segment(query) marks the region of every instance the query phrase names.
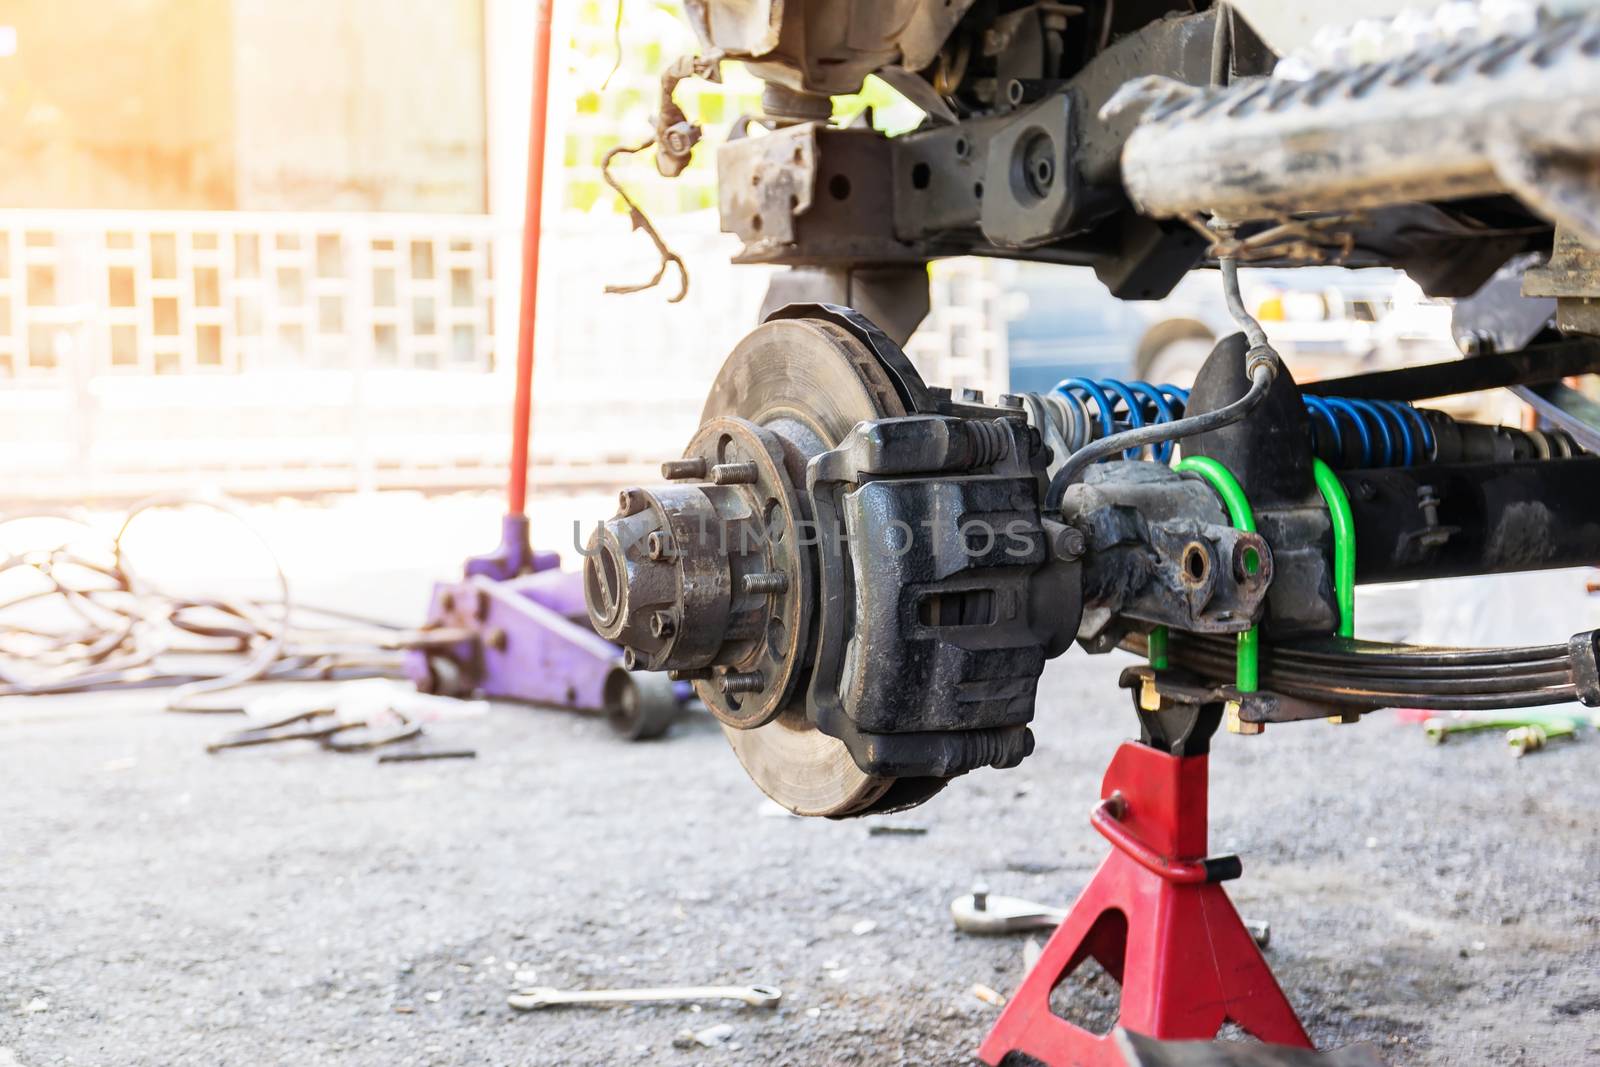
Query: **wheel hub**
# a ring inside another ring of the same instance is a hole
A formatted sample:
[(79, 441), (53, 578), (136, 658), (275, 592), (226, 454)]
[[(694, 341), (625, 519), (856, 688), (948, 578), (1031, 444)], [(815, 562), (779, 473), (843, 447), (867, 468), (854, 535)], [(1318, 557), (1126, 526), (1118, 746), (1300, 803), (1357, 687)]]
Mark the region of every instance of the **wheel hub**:
[(769, 724), (791, 700), (801, 665), (799, 652), (810, 620), (813, 560), (802, 541), (802, 501), (789, 474), (784, 441), (776, 434), (740, 417), (719, 417), (703, 425), (681, 459), (664, 464), (664, 474), (679, 484), (622, 492), (617, 516), (597, 530), (586, 565), (586, 593), (599, 633), (626, 646), (631, 667), (673, 671), (678, 678), (693, 680), (705, 704), (721, 722), (742, 730)]
[(625, 646), (630, 668), (673, 671), (675, 677), (692, 680), (700, 697), (719, 720), (744, 768), (768, 796), (799, 814), (837, 816), (862, 813), (890, 794), (897, 779), (869, 776), (856, 767), (842, 742), (821, 732), (806, 718), (805, 697), (814, 627), (811, 604), (817, 553), (804, 485), (808, 461), (838, 444), (858, 422), (907, 413), (888, 377), (865, 346), (836, 324), (810, 319), (771, 321), (744, 339), (725, 362), (710, 392), (699, 430), (681, 458), (662, 465), (668, 485), (624, 490), (617, 513), (596, 531), (585, 566), (585, 594), (598, 633)]

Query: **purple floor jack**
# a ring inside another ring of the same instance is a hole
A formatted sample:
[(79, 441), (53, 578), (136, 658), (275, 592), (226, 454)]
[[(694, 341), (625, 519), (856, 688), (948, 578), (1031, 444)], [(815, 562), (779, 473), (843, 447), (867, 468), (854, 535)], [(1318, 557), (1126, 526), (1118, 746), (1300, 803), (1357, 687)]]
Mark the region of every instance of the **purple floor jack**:
[(606, 714), (614, 729), (632, 740), (659, 736), (670, 726), (689, 687), (683, 683), (681, 693), (660, 675), (628, 672), (622, 666), (620, 649), (596, 635), (589, 624), (579, 573), (562, 571), (556, 552), (536, 552), (530, 547), (526, 502), (528, 452), (531, 429), (533, 365), (548, 96), (551, 0), (541, 0), (537, 15), (522, 263), (523, 267), (508, 501), (499, 547), (489, 555), (468, 560), (462, 581), (436, 585), (428, 617), (429, 626), (464, 627), (476, 636), (455, 646), (408, 653), (406, 671), (421, 691), (455, 696), (478, 695)]
[(676, 685), (659, 674), (626, 672), (621, 663), (621, 649), (593, 633), (584, 602), (581, 573), (561, 570), (558, 553), (533, 551), (529, 546), (527, 518), (509, 514), (503, 521), (503, 543), (494, 553), (468, 560), (463, 580), (436, 584), (428, 615), (429, 626), (470, 629), (477, 637), (447, 648), (410, 652), (406, 671), (421, 691), (456, 696), (478, 695), (605, 714), (614, 730), (634, 741), (661, 736), (675, 720), (688, 684)]

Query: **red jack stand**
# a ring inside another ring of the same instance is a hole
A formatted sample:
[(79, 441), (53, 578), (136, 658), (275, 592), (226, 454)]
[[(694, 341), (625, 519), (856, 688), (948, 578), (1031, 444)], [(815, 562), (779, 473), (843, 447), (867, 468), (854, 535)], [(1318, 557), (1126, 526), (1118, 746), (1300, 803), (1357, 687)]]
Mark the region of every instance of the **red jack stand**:
[[(1052, 1067), (1094, 1067), (1124, 1063), (1111, 1034), (1095, 1035), (1051, 1013), (1050, 992), (1081, 963), (1092, 957), (1123, 987), (1118, 1027), (1163, 1040), (1209, 1040), (1230, 1020), (1264, 1042), (1311, 1049), (1311, 1042), (1219, 882), (1240, 875), (1237, 856), (1207, 857), (1207, 741), (1221, 719), (1222, 705), (1168, 704), (1164, 698), (1160, 709), (1144, 711), (1145, 741), (1124, 743), (1109, 766), (1091, 822), (1114, 846), (980, 1046), (979, 1057), (995, 1066), (1010, 1052), (1019, 1052)], [(1147, 698), (1156, 692), (1154, 672), (1136, 670), (1126, 673), (1143, 686)], [(1183, 718), (1181, 734), (1155, 721), (1169, 712)]]

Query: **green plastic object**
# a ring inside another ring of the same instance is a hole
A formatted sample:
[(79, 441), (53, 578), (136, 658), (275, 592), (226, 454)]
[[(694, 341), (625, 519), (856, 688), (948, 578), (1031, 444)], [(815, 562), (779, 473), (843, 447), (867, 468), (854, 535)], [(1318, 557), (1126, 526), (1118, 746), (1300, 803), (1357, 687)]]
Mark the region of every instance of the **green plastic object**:
[[(1225, 466), (1213, 458), (1201, 456), (1186, 457), (1174, 467), (1177, 471), (1195, 473), (1204, 478), (1221, 497), (1235, 527), (1246, 532), (1256, 532), (1253, 511), (1239, 482)], [(1237, 636), (1236, 669), (1236, 687), (1242, 692), (1256, 692), (1259, 684), (1259, 635), (1257, 627), (1253, 627)]]
[(1320, 459), (1314, 459), (1315, 482), (1329, 511), (1332, 522), (1334, 549), (1334, 582), (1340, 617), (1337, 635), (1347, 638), (1354, 637), (1355, 591), (1355, 538), (1353, 516), (1346, 491), (1330, 467)]
[(1168, 628), (1164, 626), (1157, 626), (1150, 633), (1147, 640), (1148, 659), (1151, 667), (1158, 670), (1165, 670), (1168, 666)]

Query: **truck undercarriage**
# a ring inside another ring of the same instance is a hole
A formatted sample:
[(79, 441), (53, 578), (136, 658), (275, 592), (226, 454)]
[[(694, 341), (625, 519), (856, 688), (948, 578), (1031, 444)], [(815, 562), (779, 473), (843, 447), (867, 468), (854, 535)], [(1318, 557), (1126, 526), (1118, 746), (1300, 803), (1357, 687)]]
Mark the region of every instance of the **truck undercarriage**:
[[(657, 123), (658, 169), (678, 173), (701, 132), (670, 101), (675, 78), (740, 58), (766, 83), (761, 116), (743, 118), (717, 154), (721, 225), (742, 239), (741, 262), (788, 265), (769, 289), (766, 320), (735, 349), (713, 383), (697, 434), (657, 487), (627, 489), (588, 545), (584, 590), (595, 630), (624, 648), (624, 666), (692, 683), (758, 787), (794, 813), (841, 818), (916, 806), (970, 770), (1015, 767), (1032, 753), (1036, 688), (1046, 662), (1076, 643), (1092, 654), (1127, 649), (1148, 662), (1124, 671), (1141, 731), (1111, 762), (1091, 822), (1113, 847), (980, 1048), (985, 1063), (1144, 1063), (1137, 1037), (1211, 1039), (1230, 1020), (1265, 1043), (1306, 1048), (1311, 1043), (1218, 883), (1240, 875), (1239, 858), (1206, 853), (1207, 760), (1211, 735), (1318, 718), (1346, 724), (1379, 707), (1475, 710), (1600, 703), (1600, 631), (1537, 647), (1465, 648), (1394, 645), (1356, 637), (1355, 585), (1587, 565), (1600, 561), (1600, 406), (1564, 382), (1600, 369), (1600, 195), (1600, 6), (1448, 5), (1435, 14), (1341, 28), (1302, 5), (1104, 2), (700, 0), (687, 6), (707, 52), (669, 70)], [(1219, 340), (1191, 386), (1069, 377), (1048, 391), (991, 397), (927, 385), (900, 348), (927, 311), (927, 261), (957, 254), (1089, 265), (1115, 297), (1159, 299), (1193, 268), (1214, 267), (1237, 332)], [(1430, 296), (1459, 298), (1453, 329), (1471, 359), (1299, 385), (1240, 296), (1240, 263), (1402, 267)], [(1097, 1036), (1054, 1015), (1051, 991), (1091, 957), (1124, 987), (1117, 1034)], [(927, 115), (904, 135), (830, 125), (831, 95), (853, 92), (873, 73)], [(1419, 403), (1496, 386), (1516, 390), (1540, 416), (1527, 430), (1462, 422)], [(1191, 1062), (1231, 1063), (1225, 1042)]]
[[(743, 240), (742, 261), (791, 266), (773, 282), (768, 319), (735, 350), (712, 386), (699, 433), (658, 489), (630, 489), (591, 545), (586, 581), (593, 622), (636, 666), (693, 682), (756, 782), (782, 804), (807, 815), (848, 816), (918, 803), (969, 769), (1013, 766), (1030, 752), (1034, 689), (1044, 662), (1076, 642), (1093, 653), (1124, 647), (1224, 705), (1233, 731), (1316, 717), (1351, 721), (1374, 707), (1488, 708), (1599, 700), (1593, 633), (1558, 648), (1475, 650), (1378, 646), (1354, 637), (1353, 584), (1584, 565), (1600, 559), (1593, 404), (1561, 380), (1600, 369), (1590, 303), (1600, 284), (1587, 266), (1600, 231), (1592, 180), (1600, 112), (1600, 9), (1527, 10), (1384, 24), (1361, 63), (1336, 33), (1300, 48), (1271, 5), (770, 2), (689, 4), (706, 54), (675, 65), (672, 77), (739, 58), (766, 82), (765, 115), (744, 118), (717, 154), (722, 224)], [(1192, 387), (1071, 379), (1047, 393), (987, 398), (926, 385), (898, 347), (926, 310), (926, 262), (961, 253), (1091, 265), (1116, 296), (1159, 298), (1189, 269), (1216, 266), (1241, 332), (1220, 341)], [(1463, 297), (1455, 329), (1477, 355), (1459, 362), (1298, 386), (1237, 296), (1238, 263), (1398, 265), (1435, 295)], [(874, 73), (927, 113), (921, 126), (900, 136), (828, 124), (829, 96), (854, 90)], [(1490, 387), (1517, 388), (1544, 416), (1537, 431), (1464, 423), (1418, 403)], [(663, 107), (657, 164), (675, 174), (700, 133), (680, 111)]]

